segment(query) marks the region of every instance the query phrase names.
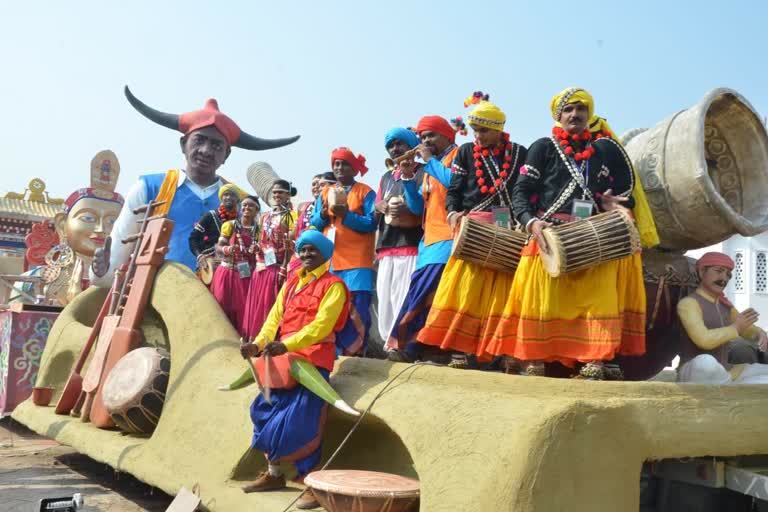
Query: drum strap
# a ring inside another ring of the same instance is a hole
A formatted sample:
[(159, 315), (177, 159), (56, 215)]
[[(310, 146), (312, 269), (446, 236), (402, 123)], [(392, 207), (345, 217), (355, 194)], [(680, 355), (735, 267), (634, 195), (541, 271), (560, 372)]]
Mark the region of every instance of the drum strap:
[(566, 156), (560, 146), (554, 138), (554, 135), (550, 139), (552, 142), (562, 161), (563, 161), (576, 184), (581, 188), (593, 204), (595, 208), (599, 209), (592, 193), (587, 186), (582, 175), (581, 174), (570, 159)]

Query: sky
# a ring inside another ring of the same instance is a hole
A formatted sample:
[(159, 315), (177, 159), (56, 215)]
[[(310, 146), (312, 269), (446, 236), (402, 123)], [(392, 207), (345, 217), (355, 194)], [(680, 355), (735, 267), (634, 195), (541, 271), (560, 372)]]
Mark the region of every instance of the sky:
[(101, 149), (113, 149), (122, 163), (118, 191), (125, 192), (140, 175), (184, 166), (177, 133), (152, 123), (133, 110), (122, 95), (126, 83), (142, 101), (160, 110), (177, 113), (200, 109), (209, 96), (246, 131), (261, 137), (301, 136), (300, 142), (284, 148), (257, 153), (235, 148), (219, 174), (244, 186), (247, 166), (256, 161), (267, 161), (307, 197), (311, 175), (330, 169), (330, 150), (342, 145), (366, 156), (371, 171), (362, 180), (375, 187), (384, 169), (384, 133), (393, 126), (413, 126), (422, 115), (467, 116), (462, 101), (475, 90), (485, 91), (507, 114), (506, 132), (525, 146), (550, 132), (552, 123), (548, 108), (551, 96), (567, 86), (578, 85), (593, 92), (598, 113), (608, 119), (616, 132), (651, 126), (675, 112), (695, 104), (710, 88), (731, 87), (745, 96), (762, 116), (768, 113), (764, 32), (768, 16), (768, 1), (744, 1), (542, 2), (497, 1), (283, 2), (232, 1), (30, 2), (0, 0), (0, 94), (6, 119), (0, 126), (3, 155), (0, 193), (23, 190), (32, 177), (42, 177), (53, 197), (62, 197), (88, 184), (90, 159)]

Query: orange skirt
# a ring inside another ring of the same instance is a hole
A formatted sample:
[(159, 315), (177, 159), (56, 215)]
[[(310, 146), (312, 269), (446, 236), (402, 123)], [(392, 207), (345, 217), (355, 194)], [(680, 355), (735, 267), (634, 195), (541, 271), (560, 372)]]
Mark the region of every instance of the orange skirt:
[(495, 331), (489, 338), (485, 347), (486, 356), (507, 355), (526, 361), (557, 361), (568, 366), (574, 366), (576, 362), (611, 360), (617, 355), (642, 355), (645, 351), (645, 325), (646, 301), (640, 253), (552, 279), (543, 266), (536, 241), (530, 241), (523, 251), (520, 264), (517, 269), (509, 297)]

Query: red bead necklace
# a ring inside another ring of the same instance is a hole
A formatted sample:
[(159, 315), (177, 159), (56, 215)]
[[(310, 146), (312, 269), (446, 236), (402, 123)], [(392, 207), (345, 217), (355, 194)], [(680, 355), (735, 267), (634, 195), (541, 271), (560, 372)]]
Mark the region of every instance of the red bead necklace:
[(222, 222), (226, 222), (227, 221), (236, 219), (237, 215), (236, 211), (226, 209), (223, 204), (218, 207), (218, 214)]
[[(559, 144), (563, 149), (563, 153), (567, 156), (572, 156), (577, 161), (588, 160), (595, 154), (595, 149), (590, 143), (593, 137), (592, 133), (587, 128), (581, 133), (571, 134), (559, 126), (555, 126), (552, 131)], [(573, 146), (573, 142), (581, 142), (586, 147), (581, 151), (576, 151)], [(597, 132), (595, 139), (598, 139), (607, 136), (601, 132)]]
[[(504, 181), (509, 175), (511, 171), (512, 151), (512, 144), (508, 133), (502, 132), (502, 144), (491, 149), (483, 147), (476, 142), (473, 148), (475, 175), (482, 194), (493, 194), (500, 189)], [(495, 159), (490, 156), (497, 157), (501, 155), (503, 150), (504, 158), (500, 171), (497, 165)], [(489, 187), (488, 183), (492, 183)]]

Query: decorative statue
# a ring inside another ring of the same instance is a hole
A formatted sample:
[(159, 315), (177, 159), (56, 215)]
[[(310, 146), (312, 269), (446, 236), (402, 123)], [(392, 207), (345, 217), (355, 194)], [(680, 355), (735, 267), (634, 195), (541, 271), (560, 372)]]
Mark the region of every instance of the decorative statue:
[(119, 171), (119, 163), (115, 154), (110, 150), (104, 150), (96, 154), (91, 162), (91, 178), (90, 187), (77, 190), (68, 197), (64, 204), (64, 212), (55, 215), (54, 224), (60, 242), (48, 251), (45, 258), (46, 267), (43, 273), (43, 279), (47, 283), (46, 298), (65, 305), (88, 286), (88, 272), (95, 250), (103, 247), (124, 202), (123, 196), (115, 192)]

